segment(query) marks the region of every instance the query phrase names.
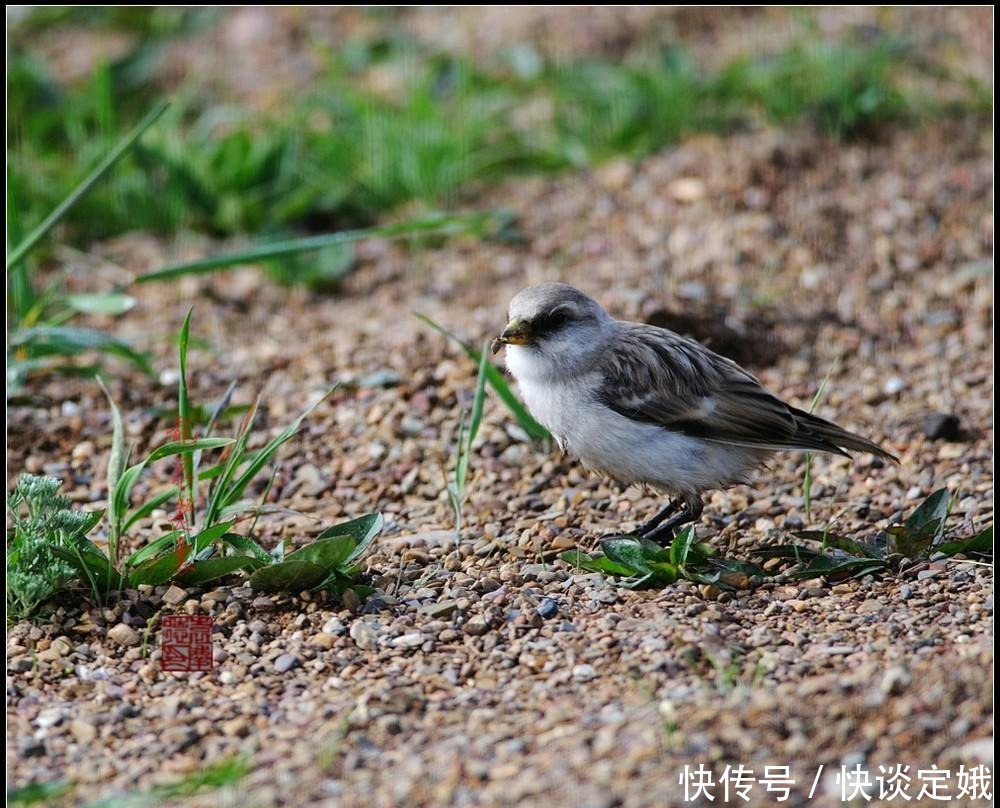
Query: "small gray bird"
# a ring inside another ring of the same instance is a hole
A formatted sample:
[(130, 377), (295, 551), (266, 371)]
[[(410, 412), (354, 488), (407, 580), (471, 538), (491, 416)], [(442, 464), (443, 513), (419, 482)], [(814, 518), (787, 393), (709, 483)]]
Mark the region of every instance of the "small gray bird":
[(561, 448), (578, 458), (584, 465), (623, 484), (641, 484), (670, 496), (674, 499), (633, 534), (666, 544), (679, 526), (701, 517), (703, 492), (746, 482), (748, 474), (777, 450), (818, 451), (847, 455), (847, 450), (862, 451), (897, 462), (897, 458), (872, 441), (849, 432), (831, 422), (787, 404), (763, 388), (756, 378), (732, 361), (691, 340), (663, 328), (613, 319), (599, 304), (568, 284), (550, 283), (529, 287), (516, 295), (509, 306), (509, 324), (492, 345), (494, 354), (506, 344), (506, 366), (517, 381), (528, 410), (553, 434)]

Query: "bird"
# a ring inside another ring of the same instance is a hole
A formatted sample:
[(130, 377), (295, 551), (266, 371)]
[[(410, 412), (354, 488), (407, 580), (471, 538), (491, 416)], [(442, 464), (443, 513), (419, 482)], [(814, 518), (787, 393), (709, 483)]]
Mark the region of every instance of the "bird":
[(549, 430), (560, 447), (590, 469), (623, 485), (638, 484), (669, 498), (665, 506), (629, 534), (663, 544), (671, 542), (678, 528), (702, 517), (703, 493), (749, 482), (748, 475), (778, 451), (823, 452), (848, 456), (850, 451), (864, 452), (897, 463), (898, 458), (875, 442), (781, 400), (738, 364), (697, 342), (661, 327), (614, 319), (598, 302), (565, 283), (544, 283), (521, 290), (509, 304), (509, 323), (491, 345), (493, 355), (505, 347), (505, 363), (531, 415)]

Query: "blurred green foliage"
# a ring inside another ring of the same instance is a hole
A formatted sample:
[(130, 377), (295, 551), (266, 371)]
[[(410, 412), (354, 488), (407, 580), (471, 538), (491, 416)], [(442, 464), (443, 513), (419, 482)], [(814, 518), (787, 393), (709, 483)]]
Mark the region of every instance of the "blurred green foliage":
[[(590, 164), (615, 155), (640, 156), (695, 131), (725, 132), (765, 123), (783, 124), (807, 119), (835, 138), (872, 137), (889, 126), (954, 109), (915, 89), (921, 76), (953, 83), (973, 115), (989, 112), (990, 91), (949, 77), (902, 42), (878, 35), (829, 43), (804, 27), (801, 41), (768, 59), (740, 59), (714, 72), (701, 69), (678, 48), (645, 49), (618, 63), (595, 60), (549, 63), (528, 45), (517, 45), (485, 67), (434, 51), (398, 35), (349, 43), (335, 52), (322, 52), (325, 68), (317, 79), (267, 114), (226, 103), (193, 82), (178, 89), (171, 109), (110, 178), (78, 204), (66, 222), (83, 241), (133, 230), (168, 232), (184, 227), (222, 236), (243, 233), (267, 236), (365, 226), (396, 207), (414, 202), (434, 209), (456, 205), (479, 184), (513, 173), (547, 171)], [(30, 229), (107, 152), (119, 134), (159, 100), (166, 45), (217, 21), (224, 9), (108, 8), (35, 10), (11, 30), (8, 77), (8, 181), (19, 190), (21, 227)], [(62, 85), (31, 47), (35, 34), (58, 24), (131, 33), (135, 44), (125, 55), (98, 68), (87, 82)], [(391, 80), (376, 93), (366, 79), (376, 68)]]

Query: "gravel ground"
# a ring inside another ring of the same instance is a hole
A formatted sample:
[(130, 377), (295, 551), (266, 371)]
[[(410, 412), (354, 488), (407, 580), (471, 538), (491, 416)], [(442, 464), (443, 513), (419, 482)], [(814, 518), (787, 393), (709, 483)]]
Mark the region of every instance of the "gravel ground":
[[(509, 296), (528, 283), (555, 279), (573, 282), (628, 319), (695, 315), (693, 329), (702, 339), (763, 346), (752, 366), (768, 388), (805, 406), (832, 366), (820, 412), (886, 444), (903, 462), (890, 469), (871, 459), (816, 459), (811, 522), (803, 508), (801, 456), (781, 457), (751, 485), (710, 495), (698, 537), (741, 559), (802, 525), (869, 537), (945, 484), (958, 499), (950, 529), (963, 536), (992, 522), (992, 147), (981, 134), (950, 123), (857, 146), (832, 143), (805, 130), (697, 138), (637, 163), (621, 162), (555, 179), (520, 179), (478, 196), (475, 205), (514, 210), (522, 240), (517, 244), (457, 240), (419, 253), (384, 243), (367, 244), (339, 296), (322, 298), (274, 287), (256, 269), (139, 290), (140, 305), (115, 327), (155, 352), (166, 383), (173, 365), (169, 337), (194, 302), (194, 332), (215, 347), (192, 352), (194, 394), (208, 400), (236, 377), (243, 402), (265, 388), (264, 428), (275, 431), (334, 379), (350, 382), (319, 408), (286, 453), (273, 495), (302, 515), (274, 515), (263, 522), (263, 542), (305, 541), (327, 523), (377, 509), (389, 522), (369, 561), (378, 593), (363, 605), (256, 596), (246, 587), (133, 591), (112, 608), (61, 607), (50, 620), (8, 631), (8, 772), (13, 785), (64, 778), (81, 784), (68, 803), (171, 781), (239, 753), (250, 757), (253, 771), (237, 789), (189, 799), (188, 805), (485, 805), (662, 806), (683, 801), (682, 767), (792, 767), (791, 805), (839, 805), (838, 767), (908, 765), (918, 794), (917, 770), (992, 764), (992, 567), (956, 560), (929, 561), (895, 576), (836, 584), (771, 578), (751, 589), (720, 593), (686, 583), (635, 593), (553, 559), (558, 552), (644, 518), (657, 504), (640, 491), (611, 488), (557, 455), (522, 442), (510, 416), (491, 396), (474, 458), (462, 540), (457, 548), (444, 483), (460, 412), (471, 400), (476, 368), (411, 314), (419, 310), (477, 342), (501, 329)], [(40, 386), (37, 406), (9, 409), (8, 468), (63, 475), (75, 500), (100, 506), (110, 431), (105, 405), (91, 384), (63, 379)], [(162, 243), (140, 234), (97, 246), (94, 258), (62, 253), (71, 280), (92, 287), (213, 246), (193, 239)], [(148, 619), (184, 612), (215, 617), (215, 670), (204, 674), (163, 674), (155, 641), (141, 642)], [(112, 387), (139, 450), (163, 442), (167, 427), (150, 410), (171, 401), (174, 387), (123, 373)], [(932, 412), (958, 415), (961, 440), (931, 439), (924, 426)], [(158, 468), (136, 498), (168, 482), (168, 470)], [(749, 804), (773, 802), (758, 783)], [(710, 326), (721, 311), (731, 333)], [(157, 519), (144, 525), (143, 541), (156, 534)]]

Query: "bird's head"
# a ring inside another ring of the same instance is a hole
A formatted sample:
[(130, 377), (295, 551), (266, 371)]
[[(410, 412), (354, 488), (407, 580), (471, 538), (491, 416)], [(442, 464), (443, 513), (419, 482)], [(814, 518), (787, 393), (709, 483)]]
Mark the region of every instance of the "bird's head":
[(602, 348), (614, 321), (598, 303), (573, 287), (562, 283), (546, 283), (527, 288), (514, 296), (509, 308), (509, 321), (502, 334), (492, 342), (493, 354), (505, 345), (524, 349), (537, 360), (549, 359), (566, 367)]

